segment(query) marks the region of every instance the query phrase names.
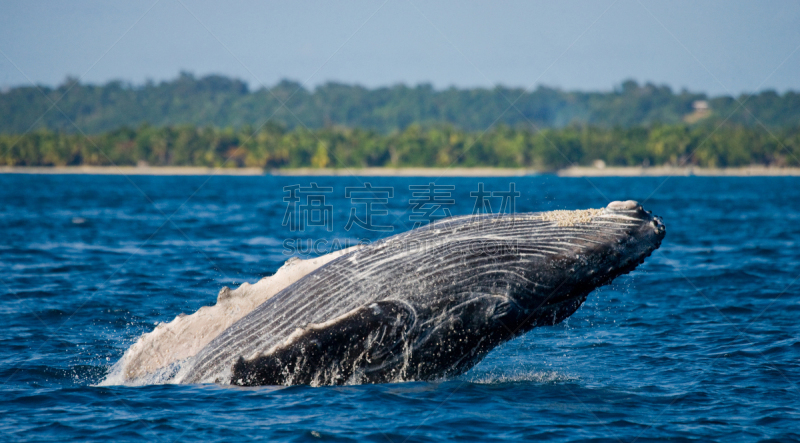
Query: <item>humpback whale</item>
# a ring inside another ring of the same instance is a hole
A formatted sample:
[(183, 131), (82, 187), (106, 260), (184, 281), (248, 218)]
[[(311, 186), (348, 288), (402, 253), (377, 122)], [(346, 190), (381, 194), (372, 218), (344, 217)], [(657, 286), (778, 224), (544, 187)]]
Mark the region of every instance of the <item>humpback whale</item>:
[(477, 364), (493, 348), (536, 327), (560, 323), (578, 309), (591, 291), (634, 269), (659, 246), (666, 233), (663, 221), (633, 201), (613, 202), (601, 209), (515, 214), (487, 214), (449, 218), (342, 253), (294, 281), (205, 342), (200, 350), (182, 361), (168, 381), (175, 383), (228, 383), (238, 385), (335, 385), (436, 379), (461, 374)]

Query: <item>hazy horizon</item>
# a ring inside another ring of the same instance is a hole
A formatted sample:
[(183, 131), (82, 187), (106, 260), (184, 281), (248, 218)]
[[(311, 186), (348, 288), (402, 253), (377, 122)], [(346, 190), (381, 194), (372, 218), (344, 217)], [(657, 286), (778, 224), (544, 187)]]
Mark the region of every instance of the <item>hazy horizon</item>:
[[(401, 86), (412, 88), (430, 86), (436, 91), (444, 91), (452, 88), (460, 90), (480, 89), (491, 90), (495, 88), (520, 89), (526, 89), (532, 92), (539, 88), (558, 90), (565, 92), (586, 93), (609, 93), (620, 90), (623, 83), (627, 81), (634, 81), (640, 86), (651, 84), (659, 87), (668, 86), (676, 95), (684, 91), (693, 94), (704, 94), (710, 97), (727, 96), (727, 93), (712, 94), (706, 91), (686, 88), (677, 89), (670, 84), (640, 81), (633, 78), (622, 79), (609, 87), (596, 89), (574, 88), (567, 88), (541, 83), (531, 87), (498, 83), (493, 85), (459, 86), (455, 85), (443, 86), (434, 85), (430, 82), (408, 83), (403, 81), (387, 84), (370, 86), (362, 83), (332, 80), (304, 86), (299, 79), (283, 78), (273, 83), (264, 85), (260, 83), (247, 82), (245, 79), (230, 75), (212, 72), (201, 75), (187, 71), (180, 71), (173, 76), (157, 80), (149, 77), (139, 83), (120, 78), (113, 78), (100, 82), (81, 81), (82, 85), (102, 86), (115, 82), (120, 82), (126, 87), (137, 89), (145, 87), (149, 84), (169, 83), (176, 80), (182, 75), (189, 75), (196, 79), (200, 79), (206, 77), (219, 76), (247, 84), (249, 92), (257, 91), (263, 87), (272, 88), (285, 81), (299, 84), (306, 90), (311, 91), (329, 84), (339, 84), (348, 86), (361, 87), (371, 90)], [(36, 83), (37, 87), (57, 88), (68, 83), (69, 81), (78, 79), (77, 75), (68, 74), (60, 81), (53, 84)], [(741, 91), (734, 96), (757, 94), (776, 88), (762, 87), (761, 89), (752, 91)], [(15, 88), (31, 86), (31, 83), (24, 84), (0, 86), (0, 94)], [(792, 92), (800, 92), (800, 87), (777, 91), (781, 95)]]

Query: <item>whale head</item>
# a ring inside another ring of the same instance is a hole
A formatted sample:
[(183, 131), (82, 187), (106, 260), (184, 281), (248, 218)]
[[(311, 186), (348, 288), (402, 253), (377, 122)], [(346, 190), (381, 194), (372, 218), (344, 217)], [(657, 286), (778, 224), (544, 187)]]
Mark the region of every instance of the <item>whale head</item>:
[(587, 228), (595, 230), (596, 234), (597, 247), (589, 251), (590, 256), (601, 263), (607, 264), (605, 275), (612, 278), (624, 273), (629, 272), (644, 261), (654, 250), (658, 249), (666, 233), (666, 228), (661, 218), (653, 215), (650, 211), (645, 211), (641, 205), (634, 200), (610, 202), (598, 216), (594, 218)]
[(608, 284), (616, 277), (631, 272), (659, 247), (667, 231), (661, 218), (643, 209), (639, 203), (630, 200), (612, 202), (602, 209), (593, 209), (577, 211), (554, 211), (539, 214), (545, 224), (537, 227), (526, 243), (524, 237), (520, 243), (524, 249), (526, 244), (531, 250), (549, 251), (547, 260), (530, 261), (531, 271), (537, 278), (537, 285), (524, 288), (514, 299), (529, 312), (538, 313), (524, 329), (559, 323), (568, 317), (585, 301), (588, 294), (598, 287)]

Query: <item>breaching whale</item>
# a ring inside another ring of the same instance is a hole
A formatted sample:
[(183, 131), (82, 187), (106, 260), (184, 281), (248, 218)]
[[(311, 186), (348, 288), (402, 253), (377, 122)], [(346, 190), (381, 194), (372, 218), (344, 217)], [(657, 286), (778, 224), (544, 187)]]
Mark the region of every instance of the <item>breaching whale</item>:
[(169, 381), (179, 383), (227, 383), (239, 385), (334, 385), (435, 379), (461, 374), (475, 365), (495, 347), (538, 326), (558, 324), (577, 310), (591, 291), (632, 270), (659, 247), (666, 231), (662, 221), (633, 201), (610, 203), (606, 208), (574, 211), (453, 217), (373, 243), (338, 256), (289, 285), (224, 330), (194, 355), (184, 361)]

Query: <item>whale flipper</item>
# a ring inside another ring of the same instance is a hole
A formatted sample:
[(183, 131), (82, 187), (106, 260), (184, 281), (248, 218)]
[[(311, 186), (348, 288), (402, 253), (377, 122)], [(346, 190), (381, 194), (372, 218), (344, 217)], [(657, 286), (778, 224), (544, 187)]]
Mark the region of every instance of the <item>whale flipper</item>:
[(314, 324), (298, 329), (282, 343), (267, 352), (248, 359), (242, 357), (233, 365), (231, 383), (244, 386), (262, 385), (325, 384), (344, 384), (349, 381), (360, 382), (370, 381), (370, 373), (378, 370), (386, 371), (387, 366), (396, 365), (399, 372), (403, 360), (404, 346), (408, 333), (414, 328), (416, 317), (413, 307), (406, 302), (390, 300), (370, 303), (325, 323)]

